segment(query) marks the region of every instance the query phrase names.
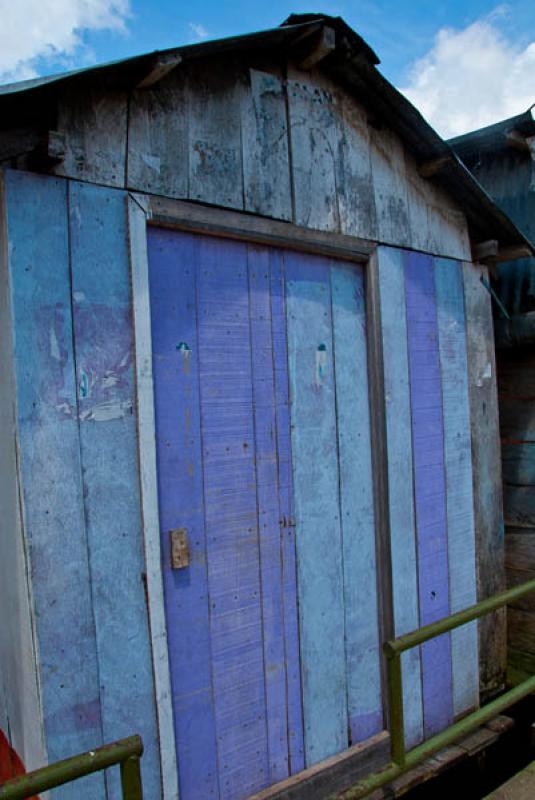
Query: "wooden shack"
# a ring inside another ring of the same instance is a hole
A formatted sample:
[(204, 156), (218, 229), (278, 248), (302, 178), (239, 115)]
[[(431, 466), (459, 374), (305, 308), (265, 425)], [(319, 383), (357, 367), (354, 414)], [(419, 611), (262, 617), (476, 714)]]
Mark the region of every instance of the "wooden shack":
[[(461, 609), (503, 587), (503, 534), (492, 314), (486, 267), (474, 262), (472, 245), (498, 238), (503, 247), (527, 246), (526, 241), (420, 115), (379, 73), (375, 53), (339, 18), (302, 14), (273, 30), (143, 56), (87, 70), (0, 88), (1, 229), (0, 519), (1, 677), (0, 725), (6, 745), (28, 769), (139, 731), (144, 740), (143, 781), (148, 800), (264, 797), (322, 798), (389, 760), (388, 714), (380, 643)], [(499, 616), (478, 631), (473, 623), (407, 654), (403, 667), (407, 742), (414, 745), (450, 724), (504, 684), (505, 621)], [(83, 780), (85, 800), (119, 797), (118, 778), (112, 772)], [(82, 789), (68, 785), (53, 795), (73, 800)]]
[[(498, 297), (494, 309), (495, 319), (504, 501), (507, 581), (511, 586), (535, 576), (535, 350), (535, 258), (526, 258), (519, 261), (498, 263), (492, 269), (492, 280)], [(496, 202), (531, 240), (535, 241), (535, 112), (532, 108), (524, 113), (454, 139), (451, 144)], [(510, 681), (516, 682), (535, 670), (535, 602), (530, 597), (508, 609), (508, 626)]]

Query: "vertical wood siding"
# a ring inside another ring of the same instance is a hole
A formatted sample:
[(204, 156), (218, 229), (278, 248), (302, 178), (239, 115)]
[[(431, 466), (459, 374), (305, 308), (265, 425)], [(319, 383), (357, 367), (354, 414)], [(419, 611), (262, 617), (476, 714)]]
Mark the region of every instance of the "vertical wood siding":
[[(84, 178), (116, 186), (117, 172), (108, 167), (115, 162), (117, 150), (123, 148), (127, 188), (185, 199), (191, 199), (248, 211), (320, 229), (341, 232), (398, 246), (406, 246), (453, 258), (471, 258), (465, 217), (449, 195), (418, 174), (416, 163), (398, 136), (386, 127), (370, 126), (368, 110), (319, 68), (306, 73), (289, 64), (287, 81), (282, 80), (280, 67), (274, 63), (261, 69), (226, 58), (194, 65), (182, 64), (153, 88), (135, 91), (130, 95), (127, 113), (123, 94), (114, 99), (113, 137), (99, 122), (112, 112), (97, 92), (94, 99), (73, 103), (69, 93), (60, 99), (61, 118), (83, 157), (83, 141), (88, 141), (86, 158), (57, 169), (80, 178), (79, 169), (84, 168)], [(128, 151), (123, 131), (128, 127)]]
[[(204, 511), (199, 391), (199, 360), (196, 293), (197, 238), (182, 235), (180, 261), (177, 266), (176, 235), (168, 231), (150, 228), (148, 240), (152, 316), (153, 356), (160, 515), (163, 573), (168, 624), (167, 628), (179, 770), (180, 790), (183, 797), (191, 796), (196, 789), (207, 797), (218, 796), (219, 786), (213, 704)], [(171, 570), (169, 530), (184, 526), (188, 531), (190, 551), (190, 567), (184, 572)], [(190, 622), (186, 634), (182, 621)]]
[(339, 496), (339, 480), (336, 441), (337, 437), (330, 282), (330, 262), (326, 259), (288, 252), (285, 257), (287, 285), (287, 313), (290, 389), (292, 401), (292, 438), (297, 536), (297, 554), (306, 764), (311, 765), (347, 747), (348, 718), (344, 637), (343, 570)]
[[(67, 186), (63, 181), (20, 173), (9, 173), (6, 177), (15, 350), (19, 434), (25, 530), (31, 557), (31, 570), (36, 617), (45, 734), (49, 760), (54, 761), (102, 744), (101, 710), (96, 642), (91, 596), (81, 468), (71, 310)], [(100, 773), (84, 779), (79, 785), (85, 797), (100, 800), (104, 795), (104, 776)], [(68, 798), (70, 790), (62, 787), (54, 792), (58, 798)]]
[[(419, 627), (418, 574), (417, 570), (415, 518), (413, 495), (413, 464), (411, 418), (403, 251), (380, 247), (378, 254), (379, 286), (383, 348), (388, 469), (389, 514), (391, 545), (394, 617), (395, 636), (399, 636)], [(423, 738), (423, 719), (420, 652), (415, 647), (402, 656), (406, 739), (408, 745), (414, 745)]]
[(331, 280), (338, 445), (341, 525), (343, 542), (346, 672), (349, 732), (352, 745), (364, 740), (383, 729), (383, 719), (379, 640), (376, 549), (370, 430), (364, 277), (363, 268), (355, 265), (333, 266), (331, 270)]
[[(124, 194), (73, 182), (69, 188), (70, 255), (71, 262), (74, 351), (77, 380), (81, 462), (90, 572), (98, 658), (103, 738), (106, 742), (139, 732), (146, 746), (141, 767), (146, 794), (156, 796), (160, 790), (158, 741), (147, 610), (144, 592), (144, 571), (137, 454), (137, 428), (134, 410), (133, 337)], [(107, 773), (108, 798), (122, 797), (118, 771), (113, 770)]]
[[(15, 751), (29, 770), (39, 767), (47, 760), (43, 732), (43, 721), (37, 673), (37, 658), (34, 633), (34, 611), (31, 594), (31, 583), (28, 568), (26, 543), (24, 539), (22, 513), (19, 495), (21, 490), (17, 456), (16, 395), (13, 358), (13, 320), (11, 298), (11, 279), (9, 273), (8, 232), (5, 199), (5, 188), (0, 177), (0, 476), (0, 518), (3, 524), (0, 539), (0, 607), (3, 611), (0, 629), (0, 741), (3, 733), (10, 740), (3, 743)], [(12, 775), (10, 749), (3, 751), (6, 758), (4, 779)]]
[[(487, 290), (481, 282), (481, 277), (488, 282), (488, 271), (485, 266), (463, 263), (463, 282), (466, 312), (472, 453), (475, 524), (477, 533), (477, 579), (478, 599), (483, 599), (505, 589), (505, 565), (501, 467), (495, 357), (492, 312)], [(506, 662), (506, 618), (504, 609), (482, 619), (479, 623), (480, 679), (482, 692), (494, 693), (504, 685)]]
[[(446, 489), (450, 607), (452, 614), (477, 602), (474, 511), (473, 500), (467, 350), (462, 269), (459, 262), (438, 258), (435, 262), (435, 280), (442, 387)], [(451, 634), (453, 697), (454, 716), (458, 716), (476, 707), (479, 699), (477, 622), (456, 629)]]
[[(290, 515), (292, 495), (283, 285), (278, 252), (223, 240), (151, 230), (149, 240), (160, 505), (168, 629), (181, 792), (184, 797), (197, 797), (201, 783), (207, 796), (242, 798), (303, 768), (303, 754), (294, 543), (295, 537)], [(182, 573), (170, 570), (168, 532), (173, 527), (187, 527), (191, 550), (191, 566)], [(274, 353), (285, 359), (274, 363)]]
[[(413, 445), (413, 463), (418, 565), (420, 625), (425, 626), (449, 614), (448, 556), (442, 396), (442, 380), (439, 357), (438, 331), (433, 258), (406, 252), (404, 262)], [(425, 737), (431, 736), (448, 726), (453, 717), (450, 634), (446, 634), (422, 645), (422, 687)]]
[(283, 529), (281, 550), (282, 558), (282, 576), (284, 596), (284, 631), (287, 665), (288, 723), (289, 755), (290, 760), (289, 771), (293, 775), (305, 767), (302, 708), (302, 692), (298, 608), (296, 585), (297, 568), (296, 561), (296, 539), (292, 452), (291, 445), (291, 423), (288, 367), (285, 276), (283, 255), (281, 251), (270, 250), (271, 281), (271, 312), (276, 409), (277, 449), (280, 518)]

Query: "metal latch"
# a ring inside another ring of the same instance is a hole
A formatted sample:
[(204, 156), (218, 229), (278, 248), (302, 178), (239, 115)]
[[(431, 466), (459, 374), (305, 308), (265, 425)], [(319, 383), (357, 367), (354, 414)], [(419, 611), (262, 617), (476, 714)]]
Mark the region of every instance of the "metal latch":
[(171, 560), (171, 568), (174, 570), (182, 569), (189, 566), (190, 559), (188, 537), (187, 529), (183, 528), (179, 528), (169, 531), (170, 540)]

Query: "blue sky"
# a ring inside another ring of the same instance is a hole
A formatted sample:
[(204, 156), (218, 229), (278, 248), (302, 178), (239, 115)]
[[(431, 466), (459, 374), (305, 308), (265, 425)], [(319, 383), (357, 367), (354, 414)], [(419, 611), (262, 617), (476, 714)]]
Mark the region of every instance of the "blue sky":
[(185, 3), (168, 0), (19, 0), (15, 4), (0, 0), (0, 7), (6, 5), (0, 37), (0, 82), (55, 72), (210, 38), (218, 38), (275, 26), (292, 12), (320, 11), (341, 16), (364, 37), (380, 56), (383, 74), (410, 97), (440, 127), (440, 106), (446, 97), (459, 111), (460, 118), (453, 126), (485, 124), (488, 116), (495, 115), (490, 121), (520, 110), (535, 100), (535, 82), (531, 101), (531, 75), (535, 75), (535, 12), (532, 0), (513, 0), (502, 5), (481, 0), (454, 0), (450, 2), (410, 0), (323, 0), (322, 6), (302, 0), (272, 0), (268, 3), (257, 3), (246, 0), (229, 4), (207, 0)]

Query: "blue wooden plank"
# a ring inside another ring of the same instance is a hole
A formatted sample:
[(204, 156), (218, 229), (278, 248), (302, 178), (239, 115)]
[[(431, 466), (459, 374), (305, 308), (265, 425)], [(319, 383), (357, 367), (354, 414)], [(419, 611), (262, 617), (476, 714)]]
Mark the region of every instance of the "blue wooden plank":
[[(403, 257), (402, 251), (380, 246), (378, 250), (378, 269), (383, 346), (389, 494), (389, 516), (391, 540), (394, 621), (395, 635), (399, 636), (419, 627), (419, 615), (415, 523), (413, 497), (413, 472), (411, 420)], [(423, 719), (420, 654), (417, 648), (403, 654), (403, 674), (406, 742), (413, 746), (423, 738)]]
[[(53, 178), (8, 171), (6, 179), (9, 255), (15, 337), (16, 386), (25, 528), (29, 549), (38, 644), (43, 713), (48, 756), (51, 762), (98, 746), (102, 741), (101, 712), (95, 634), (91, 604), (90, 581), (81, 476), (80, 451), (72, 335), (67, 198), (65, 182)], [(80, 791), (84, 797), (101, 800), (105, 793), (102, 773), (80, 781)], [(57, 799), (72, 797), (72, 787), (55, 789)]]
[[(69, 185), (69, 206), (74, 342), (77, 377), (84, 498), (97, 646), (104, 741), (113, 741), (137, 731), (145, 743), (142, 771), (144, 787), (148, 795), (157, 796), (161, 786), (156, 714), (149, 627), (143, 582), (144, 561), (137, 450), (137, 426), (134, 414), (134, 350), (127, 239), (125, 194), (77, 182)], [(122, 798), (119, 773), (114, 770), (107, 775), (108, 798)]]
[(281, 538), (285, 532), (281, 524), (281, 513), (279, 505), (275, 380), (275, 366), (272, 344), (270, 250), (249, 245), (248, 252), (249, 294), (256, 465), (257, 492), (264, 643), (264, 663), (266, 690), (266, 708), (269, 761), (268, 785), (286, 778), (289, 774), (284, 619), (284, 596), (281, 551)]
[(286, 257), (289, 374), (292, 403), (292, 440), (297, 541), (299, 600), (306, 765), (310, 765), (346, 748), (348, 743), (346, 668), (345, 662), (342, 553), (338, 495), (338, 470), (336, 444), (336, 426), (329, 260), (287, 252)]
[[(193, 236), (150, 227), (148, 241), (150, 276), (158, 483), (164, 586), (180, 792), (183, 800), (196, 797), (219, 797), (215, 724), (213, 703), (204, 510), (199, 393), (199, 355), (196, 304), (196, 276), (198, 257), (198, 240)], [(190, 565), (186, 570), (172, 571), (170, 562), (169, 531), (179, 527), (187, 528), (190, 548)]]
[[(437, 312), (434, 278), (434, 263), (432, 257), (421, 254), (407, 252), (404, 257), (405, 269), (405, 284), (413, 440), (414, 484), (417, 534), (420, 625), (427, 625), (449, 614), (449, 585), (443, 419)], [(425, 736), (430, 736), (447, 727), (453, 716), (451, 651), (451, 635), (447, 634), (422, 645), (422, 676)]]
[[(477, 602), (475, 551), (475, 530), (473, 497), (467, 348), (462, 271), (460, 263), (445, 259), (435, 259), (435, 276), (443, 405), (446, 484), (450, 607), (452, 614)], [(475, 622), (453, 631), (451, 635), (454, 715), (458, 716), (477, 706), (479, 693), (478, 642), (477, 625)]]
[(270, 249), (271, 296), (271, 318), (276, 407), (279, 501), (282, 529), (282, 540), (281, 544), (286, 668), (288, 728), (289, 760), (289, 772), (294, 774), (304, 769), (304, 739), (297, 587), (296, 546), (295, 536), (290, 415), (286, 313), (284, 257), (282, 252)]
[(246, 244), (206, 238), (199, 242), (197, 298), (202, 440), (214, 696), (220, 779), (220, 797), (232, 800), (248, 796), (266, 785), (269, 775), (259, 545), (255, 460), (256, 450), (253, 405), (247, 257)]
[(342, 523), (348, 708), (350, 739), (351, 744), (364, 740), (383, 729), (381, 678), (374, 507), (367, 366), (366, 315), (363, 270), (359, 265), (345, 266), (332, 264), (331, 280), (339, 460), (341, 517)]

